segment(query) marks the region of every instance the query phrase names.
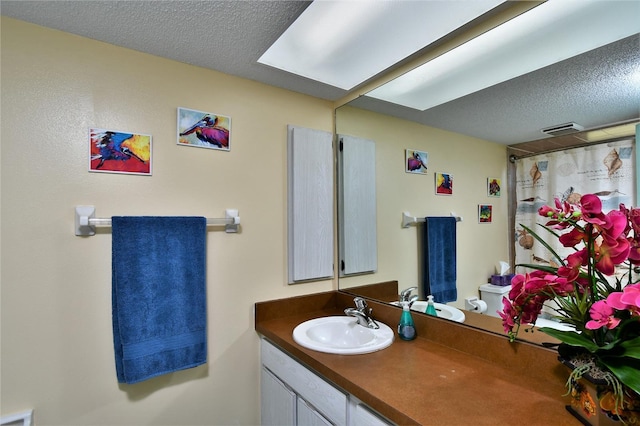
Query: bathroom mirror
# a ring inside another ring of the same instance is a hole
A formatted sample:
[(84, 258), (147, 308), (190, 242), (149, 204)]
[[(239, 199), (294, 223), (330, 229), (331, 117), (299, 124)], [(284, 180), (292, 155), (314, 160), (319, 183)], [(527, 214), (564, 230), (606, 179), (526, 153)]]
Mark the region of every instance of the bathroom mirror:
[[(336, 109), (336, 133), (373, 140), (376, 146), (376, 175), (378, 267), (375, 272), (339, 278), (339, 290), (387, 302), (395, 300), (394, 290), (377, 293), (369, 286), (376, 283), (397, 282), (396, 291), (419, 285), (421, 247), (417, 226), (402, 227), (402, 211), (416, 217), (456, 215), (463, 219), (457, 225), (457, 301), (451, 305), (464, 310), (466, 297), (479, 297), (478, 289), (495, 271), (495, 266), (500, 260), (510, 261), (510, 245), (514, 238), (510, 233), (508, 183), (509, 155), (524, 156), (589, 143), (585, 132), (563, 137), (552, 138), (541, 133), (541, 129), (561, 123), (576, 122), (588, 130), (623, 122), (637, 121), (640, 91), (637, 70), (640, 63), (640, 35), (636, 35), (422, 112), (376, 100), (364, 95)], [(405, 166), (407, 150), (423, 151), (429, 154), (425, 173), (407, 173)], [(500, 319), (483, 315), (478, 319), (470, 312), (468, 325), (503, 334)], [(451, 175), (453, 179), (453, 195), (436, 194), (435, 173)], [(498, 197), (488, 195), (488, 178), (499, 178), (506, 188)], [(480, 223), (478, 210), (481, 205), (491, 205), (492, 211), (491, 222)], [(521, 338), (537, 343), (551, 339), (542, 333), (521, 333)], [(621, 90), (630, 95), (620, 95)]]

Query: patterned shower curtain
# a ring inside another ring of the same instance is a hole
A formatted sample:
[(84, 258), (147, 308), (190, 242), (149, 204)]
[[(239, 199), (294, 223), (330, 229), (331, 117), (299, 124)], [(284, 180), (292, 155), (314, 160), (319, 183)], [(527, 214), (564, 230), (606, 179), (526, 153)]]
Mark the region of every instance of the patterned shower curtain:
[[(600, 144), (543, 154), (516, 160), (516, 190), (517, 202), (515, 222), (515, 264), (549, 264), (554, 265), (552, 255), (521, 226), (523, 224), (541, 236), (563, 258), (573, 251), (561, 246), (554, 237), (535, 223), (545, 224), (545, 219), (537, 214), (538, 210), (543, 205), (554, 205), (554, 199), (578, 201), (582, 194), (593, 193), (601, 197), (604, 212), (619, 208), (620, 202), (628, 207), (637, 206), (635, 198), (636, 191), (635, 184), (635, 140), (629, 140)], [(523, 273), (528, 270), (516, 266), (515, 273)]]

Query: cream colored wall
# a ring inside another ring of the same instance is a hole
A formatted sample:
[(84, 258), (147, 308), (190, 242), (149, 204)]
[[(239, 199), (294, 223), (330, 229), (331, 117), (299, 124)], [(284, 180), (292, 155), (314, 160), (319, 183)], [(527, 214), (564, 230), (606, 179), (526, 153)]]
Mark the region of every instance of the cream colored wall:
[[(377, 209), (378, 235), (378, 272), (339, 280), (340, 288), (344, 288), (390, 280), (398, 280), (400, 289), (418, 285), (418, 231), (415, 226), (401, 228), (402, 212), (407, 211), (413, 216), (445, 216), (453, 212), (464, 219), (457, 226), (457, 277), (458, 299), (453, 305), (464, 308), (464, 297), (478, 296), (478, 286), (486, 282), (499, 260), (508, 260), (508, 211), (506, 186), (506, 146), (347, 106), (339, 108), (336, 115), (336, 126), (338, 133), (370, 139), (376, 142)], [(428, 171), (426, 175), (409, 174), (404, 171), (405, 148), (428, 152)], [(434, 172), (450, 173), (453, 177), (453, 196), (435, 195)], [(489, 224), (478, 224), (478, 204), (493, 204), (493, 221)], [(487, 177), (501, 178), (503, 184), (501, 197), (487, 197)]]
[[(259, 340), (254, 330), (254, 302), (334, 289), (332, 280), (292, 286), (286, 284), (286, 124), (332, 131), (333, 115), (331, 103), (242, 79), (43, 28), (3, 17), (1, 22), (2, 146), (2, 331), (2, 415), (34, 407), (36, 425), (246, 425), (259, 423)], [(74, 236), (74, 205), (95, 204), (98, 218), (116, 215), (186, 215), (223, 216), (225, 208), (238, 208), (242, 219), (242, 232), (235, 235), (212, 229), (208, 234), (208, 269), (209, 361), (207, 365), (129, 386), (118, 385), (114, 367), (111, 322), (111, 238), (108, 230), (87, 239)], [(91, 126), (153, 135), (153, 177), (87, 173), (88, 130)], [(232, 116), (231, 152), (176, 146), (176, 108), (180, 106)]]

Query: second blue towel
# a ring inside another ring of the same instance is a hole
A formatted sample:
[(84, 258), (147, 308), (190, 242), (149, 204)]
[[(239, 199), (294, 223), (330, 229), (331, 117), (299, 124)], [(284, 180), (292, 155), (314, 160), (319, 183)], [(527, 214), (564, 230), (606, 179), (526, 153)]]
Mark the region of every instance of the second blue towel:
[(431, 294), (436, 302), (443, 303), (455, 301), (457, 296), (456, 228), (456, 219), (452, 217), (426, 217), (423, 229), (423, 249), (424, 253), (423, 274), (423, 290), (425, 297)]

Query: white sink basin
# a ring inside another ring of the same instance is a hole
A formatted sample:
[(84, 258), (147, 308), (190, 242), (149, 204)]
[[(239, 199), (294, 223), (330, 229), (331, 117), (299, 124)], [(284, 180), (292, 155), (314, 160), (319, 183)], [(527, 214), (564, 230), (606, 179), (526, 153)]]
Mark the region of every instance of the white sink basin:
[[(461, 323), (465, 321), (465, 314), (461, 310), (451, 306), (435, 302), (434, 304), (438, 317)], [(416, 301), (411, 305), (411, 310), (424, 313), (426, 312), (427, 305), (427, 301)], [(399, 302), (391, 302), (395, 305), (399, 305)]]
[(537, 318), (536, 323), (535, 321), (535, 326), (540, 327), (545, 327), (552, 328), (563, 331), (576, 331), (575, 327), (552, 320), (543, 318)]
[(357, 324), (356, 318), (345, 316), (330, 316), (313, 319), (300, 324), (293, 330), (293, 339), (300, 345), (313, 350), (327, 353), (349, 355), (371, 353), (388, 347), (394, 341), (394, 332), (390, 327), (378, 321), (379, 329), (371, 329)]

